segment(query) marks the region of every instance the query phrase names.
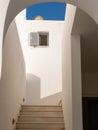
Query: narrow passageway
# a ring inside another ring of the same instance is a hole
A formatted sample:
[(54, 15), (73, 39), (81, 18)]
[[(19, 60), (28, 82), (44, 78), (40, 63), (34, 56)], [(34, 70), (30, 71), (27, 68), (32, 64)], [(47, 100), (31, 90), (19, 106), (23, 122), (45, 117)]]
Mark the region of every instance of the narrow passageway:
[[(1, 12), (0, 16), (1, 20), (0, 24), (1, 28), (0, 39), (1, 44), (4, 39), (4, 43), (2, 48), (0, 47), (2, 55), (2, 71), (0, 83), (0, 129), (5, 130), (12, 130), (16, 128), (18, 130), (24, 130), (31, 129), (35, 130), (39, 129), (64, 130), (97, 130), (97, 122), (98, 118), (97, 114), (98, 96), (98, 85), (97, 81), (98, 77), (98, 53), (98, 36), (97, 38), (98, 30), (98, 18), (96, 12), (98, 4), (95, 4), (98, 2), (89, 0), (85, 1), (73, 1), (66, 0), (66, 2), (76, 5), (77, 6), (69, 5), (68, 3), (66, 7), (65, 1), (53, 2), (46, 2), (46, 0), (38, 1), (40, 0), (33, 1), (31, 0), (30, 1), (24, 0), (19, 1), (5, 0), (6, 4), (2, 1), (0, 6), (1, 8)], [(32, 17), (27, 16), (28, 12), (33, 13), (31, 7), (38, 7), (35, 11), (35, 15)], [(48, 7), (40, 14), (41, 11), (39, 7), (40, 4), (43, 5), (42, 9), (46, 7), (42, 4), (49, 4), (49, 9)], [(27, 10), (23, 11), (11, 22), (18, 12), (24, 9), (27, 6)], [(53, 10), (57, 7), (61, 7), (54, 11)], [(56, 6), (52, 5), (50, 4), (56, 4)], [(62, 15), (59, 14), (63, 11)], [(10, 22), (11, 24), (9, 28)]]

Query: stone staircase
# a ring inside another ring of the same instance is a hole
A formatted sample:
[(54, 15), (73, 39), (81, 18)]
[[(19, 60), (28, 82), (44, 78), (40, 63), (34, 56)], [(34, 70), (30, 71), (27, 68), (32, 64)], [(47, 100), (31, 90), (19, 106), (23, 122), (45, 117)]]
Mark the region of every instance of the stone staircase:
[(16, 124), (16, 130), (64, 130), (64, 121), (63, 117), (62, 106), (37, 106), (27, 105), (23, 105), (20, 111), (20, 116), (19, 114), (18, 120)]

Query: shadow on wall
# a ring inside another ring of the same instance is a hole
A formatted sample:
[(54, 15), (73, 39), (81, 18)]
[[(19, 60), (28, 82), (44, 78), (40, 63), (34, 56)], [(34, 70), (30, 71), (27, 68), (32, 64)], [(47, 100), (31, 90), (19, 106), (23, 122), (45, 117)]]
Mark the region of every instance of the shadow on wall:
[(62, 98), (62, 92), (57, 93), (47, 97), (43, 98), (41, 98), (41, 79), (38, 77), (32, 74), (27, 74), (26, 85), (26, 104), (29, 105), (57, 105)]
[(40, 97), (40, 87), (41, 83), (40, 78), (36, 76), (31, 74), (27, 74), (26, 83), (26, 104), (32, 104), (33, 103), (34, 104), (39, 101)]

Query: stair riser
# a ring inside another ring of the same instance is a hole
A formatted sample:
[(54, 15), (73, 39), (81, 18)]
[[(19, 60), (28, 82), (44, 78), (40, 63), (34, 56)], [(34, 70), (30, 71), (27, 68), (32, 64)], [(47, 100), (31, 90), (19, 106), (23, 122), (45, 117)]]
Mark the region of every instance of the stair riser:
[(63, 116), (63, 113), (61, 112), (20, 112), (20, 115), (26, 115), (39, 116), (43, 116), (47, 115), (48, 116), (53, 116), (51, 117), (55, 116), (53, 117), (58, 116)]
[(62, 108), (60, 107), (24, 107), (23, 106), (22, 111), (62, 111)]
[(63, 118), (38, 118), (24, 117), (22, 118), (21, 116), (18, 120), (18, 121), (23, 122), (63, 122)]
[(27, 129), (27, 128), (30, 129), (35, 128), (33, 129), (40, 128), (42, 129), (47, 128), (53, 128), (51, 129), (56, 128), (64, 128), (64, 124), (48, 124), (44, 123), (46, 124), (18, 124), (17, 123), (16, 128)]

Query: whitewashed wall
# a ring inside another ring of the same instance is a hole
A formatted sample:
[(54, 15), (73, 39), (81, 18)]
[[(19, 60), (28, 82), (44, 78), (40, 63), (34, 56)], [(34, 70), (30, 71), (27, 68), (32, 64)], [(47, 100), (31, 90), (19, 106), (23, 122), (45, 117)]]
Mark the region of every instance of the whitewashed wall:
[[(23, 104), (23, 99), (25, 96), (25, 84), (26, 86), (25, 65), (24, 60), (22, 52), (18, 35), (17, 30), (15, 23), (16, 22), (13, 22), (10, 27), (7, 33), (7, 34), (3, 48), (3, 58), (2, 69), (2, 73), (0, 83), (0, 130), (13, 130), (12, 121), (13, 117), (16, 121), (22, 102)], [(12, 35), (13, 33), (13, 37)]]
[[(71, 33), (73, 25), (74, 17), (75, 17), (76, 7), (75, 7), (71, 5), (67, 5), (67, 10), (66, 14), (65, 27), (63, 38), (63, 50), (62, 55), (63, 61), (62, 68), (63, 72), (62, 75), (63, 93), (63, 107), (65, 123), (65, 129), (70, 130), (82, 130), (82, 123), (81, 118), (82, 120), (81, 105), (81, 73), (80, 50), (80, 43), (79, 36), (71, 36)], [(78, 107), (75, 106), (79, 105), (78, 106)], [(77, 79), (78, 77), (78, 81)]]
[[(64, 25), (64, 21), (36, 21), (30, 20), (32, 21), (26, 21), (25, 18), (25, 12), (24, 12), (17, 16), (16, 21), (17, 24), (23, 50), (26, 65), (27, 81), (26, 94), (26, 98), (27, 104), (57, 104), (61, 99), (62, 83), (62, 56), (61, 58), (62, 50), (62, 40)], [(38, 31), (44, 31), (49, 32), (49, 46), (47, 47), (30, 47), (29, 45), (28, 34), (31, 32), (36, 32)]]

